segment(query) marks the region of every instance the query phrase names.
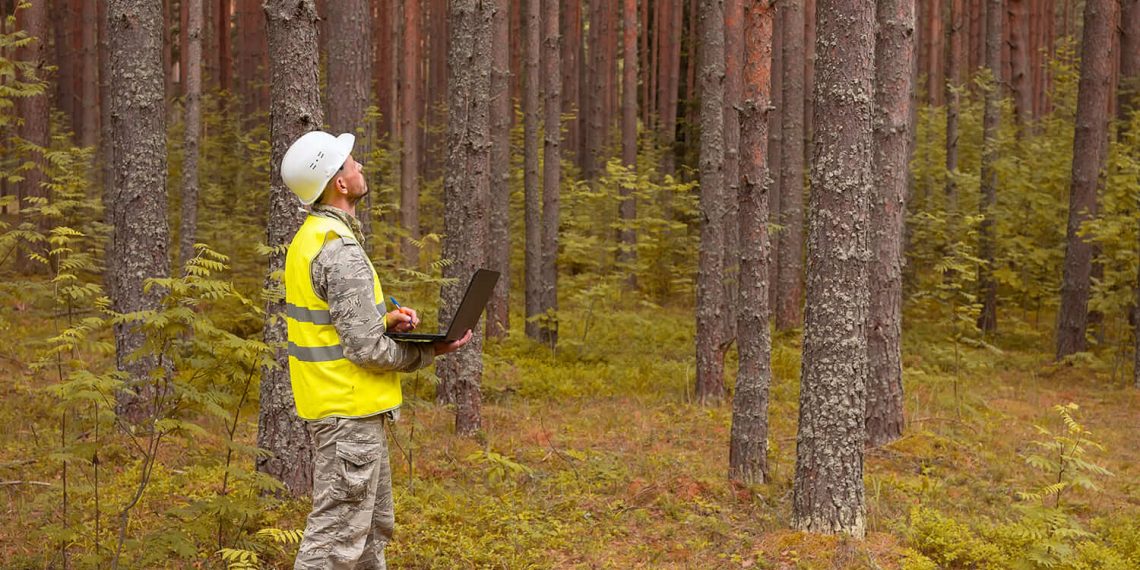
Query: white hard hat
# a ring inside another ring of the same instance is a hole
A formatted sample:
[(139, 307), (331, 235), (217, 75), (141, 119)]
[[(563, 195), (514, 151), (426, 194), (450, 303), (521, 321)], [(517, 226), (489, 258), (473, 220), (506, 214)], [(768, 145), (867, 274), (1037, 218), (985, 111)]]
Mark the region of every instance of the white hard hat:
[(312, 131), (303, 135), (292, 144), (283, 157), (281, 167), (281, 176), (287, 187), (306, 205), (311, 204), (319, 198), (328, 182), (345, 163), (354, 146), (355, 136), (347, 132), (336, 137), (323, 131)]

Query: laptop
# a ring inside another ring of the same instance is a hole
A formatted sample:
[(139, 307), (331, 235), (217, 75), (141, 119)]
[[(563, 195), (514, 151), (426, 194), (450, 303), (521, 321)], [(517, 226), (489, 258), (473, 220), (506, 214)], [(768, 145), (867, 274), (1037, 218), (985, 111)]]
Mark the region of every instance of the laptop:
[(464, 296), (458, 308), (454, 313), (446, 332), (437, 334), (406, 332), (390, 332), (385, 335), (394, 340), (410, 342), (425, 342), (452, 341), (459, 340), (467, 330), (474, 330), (499, 278), (500, 273), (489, 269), (480, 269), (475, 272), (470, 281)]

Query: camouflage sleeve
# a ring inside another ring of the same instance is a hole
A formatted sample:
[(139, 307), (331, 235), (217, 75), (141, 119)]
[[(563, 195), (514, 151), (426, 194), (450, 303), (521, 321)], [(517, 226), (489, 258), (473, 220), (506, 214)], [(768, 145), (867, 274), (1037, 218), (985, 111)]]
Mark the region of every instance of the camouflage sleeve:
[(397, 342), (385, 336), (385, 323), (382, 308), (376, 306), (373, 293), (372, 271), (363, 251), (358, 244), (341, 240), (334, 240), (329, 242), (314, 260), (311, 269), (311, 278), (316, 293), (327, 301), (330, 307), (330, 317), (340, 339), (345, 357), (356, 364), (378, 371), (411, 371), (431, 365), (434, 356), (432, 344)]

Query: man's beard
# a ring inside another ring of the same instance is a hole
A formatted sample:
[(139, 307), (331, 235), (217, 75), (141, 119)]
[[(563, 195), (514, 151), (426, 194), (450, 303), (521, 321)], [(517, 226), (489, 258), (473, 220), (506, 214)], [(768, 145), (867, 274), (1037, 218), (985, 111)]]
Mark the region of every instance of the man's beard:
[(370, 189), (366, 184), (364, 190), (359, 196), (352, 198), (351, 203), (354, 206), (358, 204), (365, 197), (370, 193)]

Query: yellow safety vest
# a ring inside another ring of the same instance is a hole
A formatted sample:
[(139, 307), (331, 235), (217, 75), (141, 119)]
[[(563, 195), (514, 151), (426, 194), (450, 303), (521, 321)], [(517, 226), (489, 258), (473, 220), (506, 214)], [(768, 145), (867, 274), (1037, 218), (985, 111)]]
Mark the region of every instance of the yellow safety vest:
[[(397, 408), (403, 403), (400, 382), (396, 372), (376, 372), (357, 365), (345, 358), (339, 337), (331, 321), (328, 302), (316, 294), (311, 281), (311, 263), (328, 240), (342, 239), (356, 243), (354, 235), (342, 221), (310, 214), (297, 232), (288, 250), (284, 278), (285, 284), (290, 376), (297, 413), (302, 419), (315, 420), (327, 417), (366, 417)], [(383, 316), (383, 294), (378, 276), (372, 267), (375, 302)]]

